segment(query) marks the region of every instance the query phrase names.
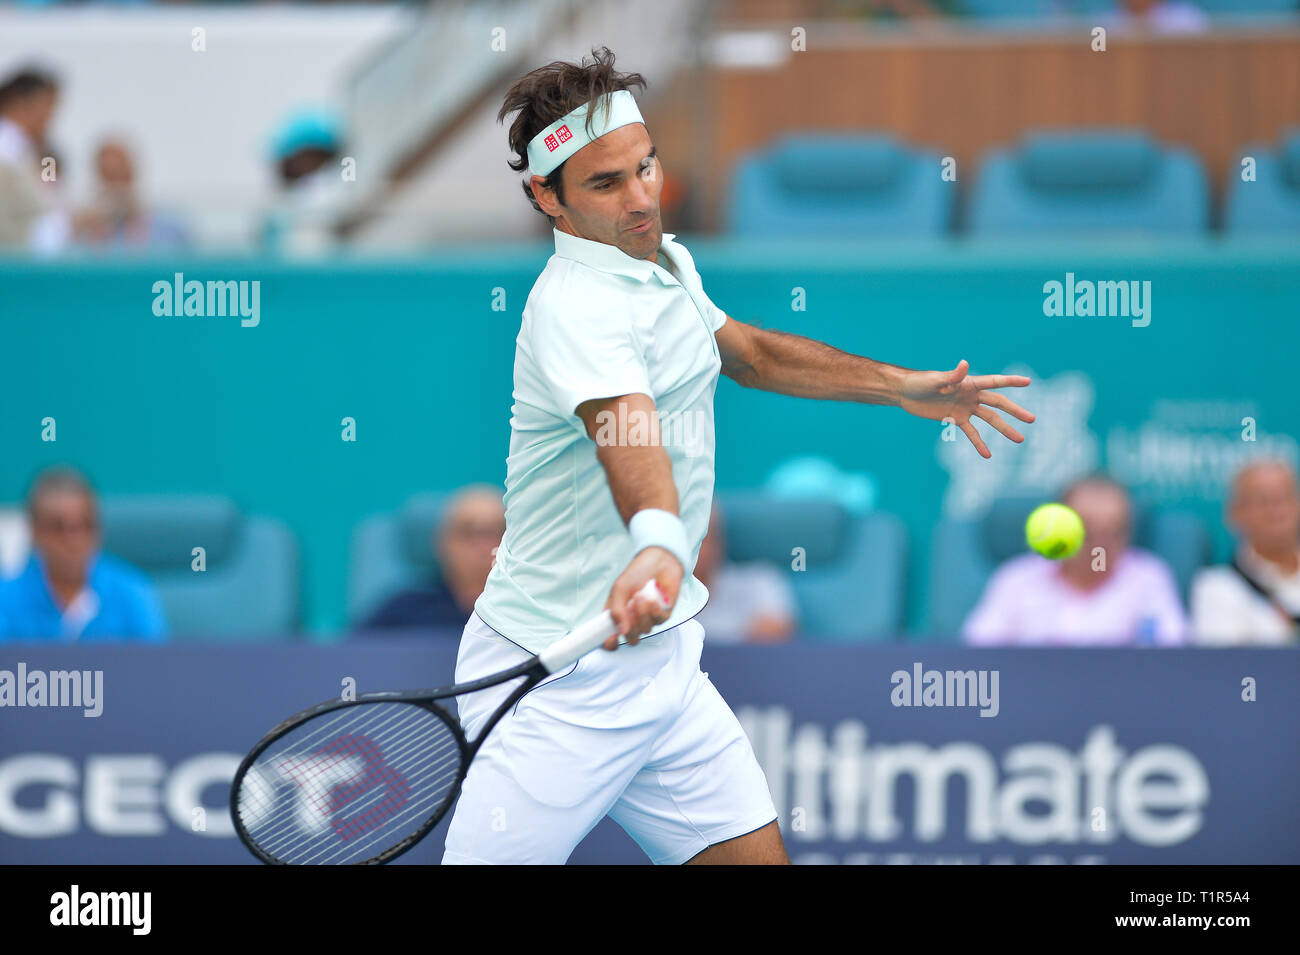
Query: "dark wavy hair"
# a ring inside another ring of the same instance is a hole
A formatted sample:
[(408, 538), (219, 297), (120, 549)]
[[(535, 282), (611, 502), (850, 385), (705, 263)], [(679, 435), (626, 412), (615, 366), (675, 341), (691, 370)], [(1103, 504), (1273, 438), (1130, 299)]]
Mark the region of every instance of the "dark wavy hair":
[[(540, 132), (552, 123), (577, 108), (608, 93), (646, 87), (648, 81), (639, 73), (618, 73), (614, 68), (614, 53), (607, 47), (593, 48), (590, 64), (585, 56), (580, 64), (554, 61), (524, 75), (513, 84), (506, 94), (497, 120), (501, 123), (510, 112), (518, 112), (508, 131), (509, 147), (516, 157), (507, 161), (515, 172), (528, 169), (528, 143)], [(558, 202), (564, 203), (562, 173), (567, 161), (554, 169), (544, 181), (545, 186), (553, 190)], [(533, 194), (528, 177), (522, 183), (523, 192), (534, 209), (545, 214)], [(588, 110), (585, 127), (590, 134), (596, 110)]]
[(24, 67), (0, 80), (0, 110), (6, 109), (11, 103), (41, 92), (51, 91), (58, 92), (59, 82), (55, 74), (39, 66), (32, 65)]

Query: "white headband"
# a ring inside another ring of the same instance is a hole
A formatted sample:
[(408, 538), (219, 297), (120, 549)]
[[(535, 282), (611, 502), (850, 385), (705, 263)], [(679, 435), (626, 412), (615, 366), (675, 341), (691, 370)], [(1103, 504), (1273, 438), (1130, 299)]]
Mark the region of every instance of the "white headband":
[(644, 122), (631, 91), (619, 90), (608, 94), (608, 111), (600, 110), (592, 121), (592, 134), (587, 134), (585, 121), (588, 109), (595, 100), (577, 108), (544, 129), (531, 140), (528, 147), (529, 171), (531, 175), (546, 176), (586, 145), (616, 128), (631, 124)]

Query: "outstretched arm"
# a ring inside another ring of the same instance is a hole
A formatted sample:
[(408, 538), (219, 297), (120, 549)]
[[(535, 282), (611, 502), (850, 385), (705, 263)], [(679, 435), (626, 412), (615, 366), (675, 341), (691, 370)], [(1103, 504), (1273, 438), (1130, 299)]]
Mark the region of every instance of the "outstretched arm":
[(1033, 422), (1034, 415), (992, 389), (1029, 385), (1027, 376), (1001, 375), (970, 376), (964, 359), (950, 371), (918, 371), (847, 353), (819, 341), (797, 335), (758, 328), (729, 318), (716, 333), (724, 373), (743, 386), (800, 397), (898, 406), (912, 415), (932, 420), (952, 419), (985, 459), (992, 455), (969, 419), (973, 416), (983, 419), (1010, 440), (1020, 443), (1024, 437), (993, 409), (1000, 409), (1025, 422)]

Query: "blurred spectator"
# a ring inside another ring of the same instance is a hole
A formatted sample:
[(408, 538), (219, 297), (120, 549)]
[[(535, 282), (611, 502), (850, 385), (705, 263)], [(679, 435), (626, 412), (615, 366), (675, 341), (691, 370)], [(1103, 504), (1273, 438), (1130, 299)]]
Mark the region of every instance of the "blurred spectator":
[(709, 589), (708, 603), (695, 617), (704, 628), (707, 640), (719, 643), (771, 643), (788, 642), (797, 625), (796, 601), (790, 584), (776, 567), (762, 562), (735, 564), (726, 560), (726, 540), (724, 519), (720, 503), (715, 499), (711, 512), (709, 528), (701, 545), (694, 574)]
[(28, 67), (0, 81), (0, 247), (16, 247), (42, 253), (57, 252), (66, 246), (72, 235), (71, 217), (58, 205), (59, 171), (57, 165), (46, 160), (52, 159), (46, 135), (58, 100), (58, 84), (53, 75)]
[(1193, 581), (1191, 605), (1194, 636), (1197, 642), (1216, 645), (1293, 643), (1300, 639), (1300, 492), (1295, 471), (1283, 461), (1261, 460), (1246, 464), (1234, 478), (1227, 517), (1240, 542), (1230, 565), (1203, 569)]
[(400, 592), (389, 599), (356, 629), (360, 631), (393, 628), (447, 628), (459, 636), (473, 610), (475, 601), (482, 592), (505, 530), (504, 508), (500, 491), (484, 486), (474, 486), (460, 490), (448, 503), (442, 522), (435, 531), (432, 543), (439, 565), (439, 577), (426, 586)]
[(157, 642), (166, 638), (167, 628), (161, 606), (149, 578), (127, 563), (102, 552), (96, 501), (93, 489), (76, 470), (57, 467), (42, 473), (33, 484), (27, 499), (33, 549), (25, 568), (18, 576), (0, 582), (0, 639), (51, 640), (139, 639)]
[(1063, 561), (1053, 561), (1033, 553), (1011, 559), (995, 572), (963, 628), (963, 639), (973, 645), (1070, 645), (1075, 646), (1150, 645), (1180, 645), (1186, 641), (1187, 622), (1172, 572), (1158, 556), (1130, 546), (1132, 526), (1131, 504), (1126, 489), (1106, 477), (1094, 476), (1072, 484), (1061, 500), (1079, 514), (1085, 527), (1085, 541), (1077, 554)]
[(78, 215), (76, 223), (77, 236), (80, 241), (90, 245), (140, 249), (183, 246), (188, 244), (186, 232), (178, 222), (169, 217), (146, 208), (136, 194), (134, 162), (127, 146), (121, 141), (106, 138), (96, 151), (97, 194), (93, 202)]
[(1102, 22), (1107, 28), (1127, 32), (1148, 32), (1158, 34), (1188, 34), (1206, 32), (1210, 23), (1205, 12), (1194, 4), (1180, 0), (1120, 0), (1116, 10), (1104, 16)]
[(281, 192), (262, 225), (262, 243), (266, 251), (280, 254), (310, 256), (329, 251), (336, 243), (332, 226), (342, 198), (343, 171), (340, 163), (343, 144), (341, 121), (331, 110), (311, 109), (294, 114), (275, 134), (271, 145)]

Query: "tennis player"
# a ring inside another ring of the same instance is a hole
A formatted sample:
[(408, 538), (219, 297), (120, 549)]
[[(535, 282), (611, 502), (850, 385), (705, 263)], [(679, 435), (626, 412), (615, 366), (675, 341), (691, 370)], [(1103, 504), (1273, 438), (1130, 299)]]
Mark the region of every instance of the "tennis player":
[[(583, 658), (530, 691), (490, 735), (469, 770), (446, 840), (444, 863), (562, 863), (601, 817), (612, 816), (655, 863), (788, 864), (768, 786), (741, 725), (699, 665), (704, 633), (695, 618), (709, 594), (691, 572), (709, 520), (714, 481), (713, 397), (720, 371), (743, 386), (805, 397), (898, 406), (919, 418), (954, 421), (986, 458), (990, 453), (969, 419), (979, 416), (1012, 441), (1024, 440), (993, 408), (1030, 422), (1034, 416), (991, 389), (1029, 384), (1020, 376), (969, 376), (964, 360), (950, 371), (914, 371), (855, 356), (804, 337), (755, 328), (730, 318), (707, 297), (689, 252), (661, 227), (662, 166), (630, 88), (646, 86), (643, 76), (616, 73), (608, 47), (579, 65), (555, 61), (522, 77), (509, 89), (498, 119), (517, 111), (509, 132), (513, 170), (529, 172), (523, 188), (533, 206), (552, 221), (555, 249), (527, 299), (517, 343), (506, 491), (506, 531), (484, 590), (462, 635), (455, 680), (473, 680), (521, 662), (608, 607), (623, 635)], [(462, 698), (460, 719), (471, 739), (509, 690), (507, 686)], [(652, 577), (668, 598), (670, 612), (628, 602), (629, 598)]]

